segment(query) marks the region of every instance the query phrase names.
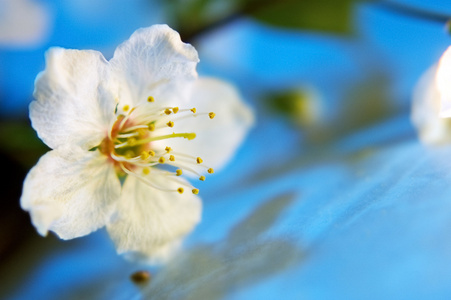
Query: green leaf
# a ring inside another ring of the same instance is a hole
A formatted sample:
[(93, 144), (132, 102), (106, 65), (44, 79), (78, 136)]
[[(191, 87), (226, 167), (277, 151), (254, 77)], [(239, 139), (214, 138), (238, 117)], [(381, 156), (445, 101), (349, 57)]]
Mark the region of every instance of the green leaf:
[(280, 0), (276, 1), (267, 1), (266, 5), (259, 3), (259, 8), (251, 10), (249, 15), (264, 23), (274, 26), (293, 29), (303, 29), (328, 32), (338, 34), (349, 34), (352, 30), (352, 16), (353, 6), (357, 0)]
[(43, 154), (50, 149), (37, 137), (36, 133), (30, 125), (25, 121), (14, 120), (16, 121), (6, 121), (0, 122), (0, 144), (1, 152), (19, 163), (25, 168), (29, 168), (34, 165)]

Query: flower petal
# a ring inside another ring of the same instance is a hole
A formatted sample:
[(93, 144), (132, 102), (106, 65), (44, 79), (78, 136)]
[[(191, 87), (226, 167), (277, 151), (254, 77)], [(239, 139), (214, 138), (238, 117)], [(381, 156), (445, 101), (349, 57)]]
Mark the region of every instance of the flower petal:
[(156, 25), (146, 28), (142, 28), (133, 33), (131, 37), (117, 48), (110, 62), (119, 81), (127, 83), (127, 87), (123, 87), (120, 98), (121, 104), (131, 105), (133, 107), (147, 100), (148, 96), (153, 96), (156, 103), (164, 103), (165, 106), (169, 106), (175, 101), (181, 101), (183, 96), (187, 94), (186, 90), (192, 81), (197, 78), (196, 65), (199, 60), (196, 50), (190, 45), (182, 42), (178, 33), (170, 28), (166, 25)]
[(107, 157), (102, 155), (97, 151), (85, 151), (75, 147), (71, 148), (60, 148), (49, 152), (42, 157), (36, 166), (32, 168), (25, 179), (21, 201), (22, 208), (30, 212), (33, 224), (41, 235), (45, 236), (49, 230), (54, 231), (61, 239), (69, 239), (85, 235), (105, 225), (106, 221), (111, 215), (120, 194), (120, 183), (115, 173), (113, 164), (107, 162)]
[(42, 140), (50, 147), (54, 149), (63, 145), (78, 145), (86, 150), (98, 145), (106, 134), (109, 125), (114, 116), (115, 98), (112, 94), (112, 84), (109, 78), (108, 64), (100, 52), (94, 51), (67, 50), (60, 48), (51, 48), (46, 54), (46, 69), (38, 75), (35, 84), (34, 96), (36, 100), (30, 104), (30, 116), (33, 126)]
[[(200, 199), (189, 191), (180, 194), (176, 192), (164, 192), (148, 186), (134, 177), (128, 176), (124, 184), (121, 198), (118, 205), (117, 214), (107, 226), (110, 236), (115, 243), (119, 254), (125, 253), (128, 258), (145, 260), (152, 263), (160, 263), (165, 261), (172, 255), (183, 238), (200, 221), (201, 213), (201, 204)], [(172, 181), (168, 177), (151, 173), (153, 182), (170, 189), (177, 189), (180, 185)]]
[(196, 133), (196, 137), (194, 140), (180, 139), (173, 139), (155, 142), (154, 146), (158, 146), (162, 148), (169, 146), (175, 150), (197, 157), (198, 156), (202, 158), (206, 165), (219, 169), (233, 156), (254, 122), (254, 115), (252, 111), (242, 100), (238, 92), (231, 84), (212, 78), (202, 78), (197, 81), (193, 87), (190, 103), (196, 109), (198, 113), (206, 113), (213, 112), (217, 115), (211, 120), (208, 115), (201, 115), (184, 119), (179, 121), (174, 121), (174, 128), (170, 128), (171, 131), (192, 132)]
[(440, 106), (441, 104), (440, 113), (440, 117), (451, 117), (451, 56), (451, 47), (449, 47), (442, 56), (440, 60), (437, 72), (436, 79), (437, 88), (440, 94)]
[(440, 95), (436, 86), (436, 80), (437, 65), (434, 65), (425, 72), (418, 82), (414, 90), (413, 97), (411, 120), (417, 129), (421, 141), (426, 144), (443, 144), (451, 141), (451, 119), (445, 118), (440, 118), (439, 114), (440, 110)]

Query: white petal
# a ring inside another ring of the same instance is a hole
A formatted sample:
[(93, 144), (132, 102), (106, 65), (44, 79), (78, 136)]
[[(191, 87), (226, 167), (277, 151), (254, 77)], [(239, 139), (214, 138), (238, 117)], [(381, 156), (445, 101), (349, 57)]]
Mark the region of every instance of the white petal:
[(49, 230), (54, 231), (61, 239), (69, 239), (85, 235), (103, 226), (111, 215), (120, 194), (120, 183), (115, 173), (113, 165), (107, 161), (107, 157), (96, 151), (84, 151), (75, 148), (60, 148), (49, 152), (42, 157), (36, 166), (32, 168), (25, 179), (21, 201), (22, 208), (30, 212), (33, 224), (41, 235), (46, 235)]
[[(118, 253), (124, 253), (133, 259), (140, 258), (152, 263), (160, 263), (166, 261), (174, 253), (184, 236), (189, 233), (200, 220), (201, 214), (201, 203), (199, 198), (186, 188), (184, 193), (180, 194), (176, 192), (165, 192), (152, 188), (135, 178), (129, 176), (124, 183), (122, 194), (118, 207), (117, 214), (107, 226), (108, 231), (117, 248)], [(171, 181), (167, 177), (151, 173), (152, 180), (163, 187), (176, 190), (180, 185)]]
[(200, 115), (196, 117), (192, 117), (178, 121), (174, 121), (175, 126), (169, 130), (180, 132), (192, 132), (196, 133), (196, 138), (192, 140), (182, 139), (173, 139), (161, 141), (154, 144), (161, 147), (170, 146), (174, 151), (181, 152), (197, 157), (201, 157), (205, 164), (215, 169), (220, 169), (235, 153), (238, 147), (243, 141), (254, 122), (254, 115), (252, 111), (243, 101), (235, 88), (226, 82), (211, 78), (200, 78), (193, 87), (190, 103), (191, 106), (196, 108), (198, 113), (206, 113), (213, 112), (217, 115), (211, 120), (208, 115)]
[(436, 78), (436, 82), (437, 88), (440, 94), (440, 117), (451, 117), (451, 47), (449, 47), (442, 56), (439, 62)]
[(109, 77), (108, 64), (100, 52), (92, 51), (66, 50), (61, 48), (51, 48), (46, 55), (46, 69), (38, 75), (35, 84), (34, 100), (30, 105), (30, 116), (33, 126), (42, 140), (50, 147), (54, 149), (62, 145), (77, 145), (86, 149), (97, 146), (106, 135), (109, 124), (114, 117), (115, 101), (114, 97), (111, 93), (111, 83)]
[(418, 82), (414, 90), (413, 97), (411, 120), (415, 127), (417, 128), (420, 140), (427, 144), (437, 144), (446, 143), (451, 141), (451, 119), (440, 118), (439, 114), (440, 110), (440, 95), (437, 89), (435, 78), (436, 80), (437, 65), (434, 65), (425, 72)]
[(193, 80), (197, 78), (197, 74), (195, 70), (198, 59), (197, 51), (190, 45), (182, 42), (178, 33), (170, 28), (166, 25), (155, 25), (147, 28), (142, 28), (134, 32), (130, 39), (126, 41), (117, 48), (110, 62), (119, 81), (127, 83), (121, 91), (120, 100), (121, 104), (127, 104), (133, 107), (144, 101), (151, 95), (155, 98), (156, 103), (166, 103), (163, 105), (175, 105), (174, 102), (183, 101), (183, 97), (187, 95), (190, 84)]

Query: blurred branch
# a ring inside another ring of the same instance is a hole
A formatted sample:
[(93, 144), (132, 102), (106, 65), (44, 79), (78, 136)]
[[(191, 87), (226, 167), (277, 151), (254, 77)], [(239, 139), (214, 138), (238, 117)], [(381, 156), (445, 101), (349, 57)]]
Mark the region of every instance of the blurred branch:
[(451, 17), (450, 15), (426, 10), (404, 4), (391, 1), (377, 1), (372, 3), (376, 4), (375, 5), (387, 10), (410, 17), (423, 19), (443, 24), (447, 23)]
[(262, 21), (269, 20), (270, 25), (281, 23), (291, 24), (290, 28), (319, 30), (331, 33), (349, 33), (350, 24), (346, 24), (346, 19), (351, 19), (351, 7), (357, 2), (370, 2), (376, 7), (402, 15), (431, 21), (446, 25), (451, 18), (449, 14), (435, 12), (389, 0), (342, 0), (338, 1), (324, 0), (311, 1), (307, 0), (237, 0), (229, 2), (233, 7), (230, 11), (226, 11), (221, 15), (211, 18), (205, 17), (206, 8), (215, 1), (207, 0), (195, 0), (186, 3), (195, 3), (190, 7), (182, 4), (176, 0), (168, 2), (180, 8), (175, 19), (175, 25), (184, 41), (189, 42), (201, 35), (221, 27), (243, 17), (250, 17)]
[(180, 34), (182, 38), (185, 42), (189, 42), (196, 38), (196, 37), (219, 28), (236, 20), (247, 15), (250, 15), (257, 12), (262, 9), (275, 3), (286, 2), (290, 0), (251, 0), (249, 1), (245, 1), (237, 10), (230, 14), (209, 22), (194, 27), (181, 24), (178, 29)]

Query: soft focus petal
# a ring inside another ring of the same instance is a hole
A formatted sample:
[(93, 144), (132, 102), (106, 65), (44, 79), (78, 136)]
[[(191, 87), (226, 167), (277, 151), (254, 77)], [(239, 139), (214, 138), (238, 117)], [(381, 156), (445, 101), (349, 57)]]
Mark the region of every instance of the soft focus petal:
[(30, 105), (30, 116), (33, 126), (42, 140), (50, 147), (54, 149), (62, 145), (77, 145), (85, 149), (97, 146), (106, 135), (107, 129), (114, 115), (115, 104), (115, 97), (111, 93), (111, 83), (109, 79), (108, 64), (100, 52), (92, 51), (66, 50), (61, 48), (52, 48), (46, 54), (46, 69), (38, 77), (35, 84), (34, 100)]
[(38, 46), (44, 43), (48, 37), (50, 32), (51, 15), (47, 6), (42, 1), (24, 0), (0, 0), (0, 46), (5, 47), (27, 47)]
[(46, 235), (48, 230), (54, 231), (60, 238), (69, 239), (85, 235), (105, 225), (106, 221), (111, 215), (120, 193), (120, 183), (116, 175), (112, 164), (107, 162), (107, 157), (102, 155), (97, 151), (83, 151), (74, 147), (72, 149), (64, 148), (50, 151), (41, 158), (36, 166), (32, 168), (25, 179), (21, 201), (22, 208), (30, 212), (33, 224), (41, 235)]
[[(134, 177), (129, 176), (124, 183), (121, 199), (118, 205), (117, 214), (107, 226), (108, 231), (117, 248), (118, 253), (124, 253), (132, 258), (140, 258), (153, 263), (160, 263), (166, 261), (174, 252), (184, 236), (191, 231), (200, 220), (201, 214), (201, 203), (198, 197), (186, 188), (183, 194), (175, 192), (164, 192), (150, 187)], [(171, 181), (167, 177), (150, 173), (155, 183), (169, 189), (177, 189), (180, 185)]]
[(211, 120), (208, 115), (201, 115), (184, 119), (179, 121), (175, 121), (175, 126), (172, 130), (182, 132), (195, 132), (197, 137), (193, 140), (181, 139), (172, 139), (159, 142), (160, 147), (170, 146), (176, 151), (180, 151), (187, 154), (201, 157), (207, 165), (219, 170), (234, 155), (238, 147), (243, 141), (254, 122), (254, 116), (252, 111), (242, 100), (238, 92), (231, 84), (212, 78), (201, 78), (194, 84), (189, 106), (195, 107), (198, 113), (206, 113), (213, 112), (217, 115)]
[(437, 65), (434, 65), (421, 77), (414, 90), (413, 97), (411, 120), (417, 129), (421, 141), (427, 144), (441, 144), (451, 142), (451, 119), (440, 118), (439, 114), (440, 110), (440, 95), (436, 86), (436, 79)]
[(120, 79), (118, 80), (127, 84), (122, 87), (120, 94), (120, 102), (124, 104), (135, 106), (144, 101), (150, 96), (155, 97), (156, 104), (171, 105), (175, 100), (175, 103), (179, 102), (188, 92), (190, 82), (197, 78), (196, 65), (199, 60), (196, 50), (190, 45), (182, 42), (178, 33), (170, 28), (166, 25), (155, 25), (150, 27), (137, 30), (131, 37), (117, 48), (110, 62), (115, 74)]
[(451, 47), (449, 47), (442, 56), (439, 62), (436, 78), (437, 89), (438, 89), (440, 96), (440, 117), (451, 117)]

